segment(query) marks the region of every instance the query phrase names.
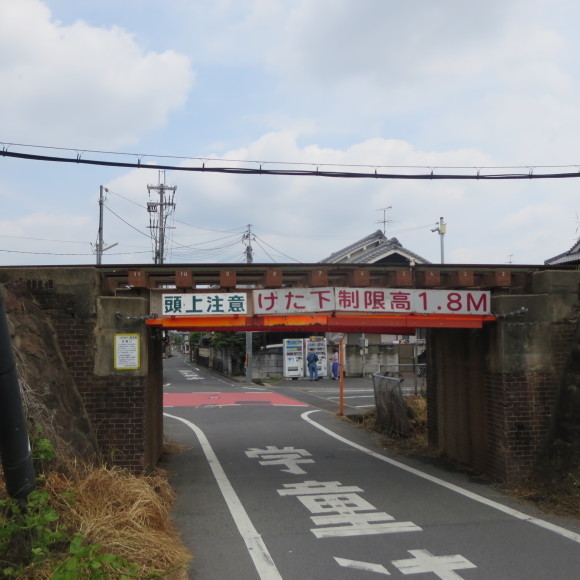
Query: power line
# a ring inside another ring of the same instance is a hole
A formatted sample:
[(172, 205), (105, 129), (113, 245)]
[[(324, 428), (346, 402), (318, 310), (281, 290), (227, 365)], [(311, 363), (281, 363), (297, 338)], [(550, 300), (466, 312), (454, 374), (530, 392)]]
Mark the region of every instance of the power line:
[(129, 198), (111, 190), (109, 188), (105, 188), (105, 192), (112, 194), (125, 200), (143, 209), (147, 209), (145, 208), (147, 207)]
[(197, 248), (197, 246), (218, 242), (223, 240), (227, 240), (235, 237), (237, 241), (241, 234), (239, 233), (231, 234), (231, 235), (213, 239), (205, 241), (187, 245), (174, 241), (172, 242), (182, 248), (189, 249), (203, 249), (201, 248)]
[(196, 229), (204, 230), (219, 233), (228, 233), (241, 234), (244, 228), (238, 228), (231, 230), (223, 230), (210, 228), (194, 225), (175, 219), (175, 223), (177, 223)]
[[(355, 179), (450, 180), (507, 180), (580, 178), (580, 165), (488, 166), (402, 166), (381, 165), (330, 164), (254, 161), (250, 160), (240, 161), (230, 160), (142, 154), (133, 154), (85, 150), (81, 152), (73, 149), (17, 144), (8, 144), (8, 146), (28, 147), (76, 152), (76, 158), (71, 158), (23, 153), (9, 151), (4, 143), (0, 155), (7, 157), (41, 161), (128, 168), (147, 169), (228, 174), (327, 177)], [(199, 162), (201, 166), (165, 165), (153, 163), (146, 164), (142, 163), (143, 158), (154, 158), (185, 159)], [(87, 152), (118, 156), (128, 156), (136, 158), (138, 162), (85, 159), (81, 156)], [(205, 165), (210, 162), (245, 163), (255, 167), (211, 166)], [(348, 167), (367, 168), (367, 172), (326, 170), (323, 167)], [(315, 167), (315, 169), (267, 169), (272, 165)], [(386, 173), (381, 170), (421, 170), (421, 173)], [(469, 170), (474, 173), (435, 173), (444, 170)], [(570, 169), (575, 167), (575, 171), (552, 172), (555, 169)], [(485, 173), (497, 169), (510, 171)], [(538, 174), (538, 170), (552, 171)]]
[[(0, 252), (25, 254), (42, 255), (65, 256), (93, 256), (93, 253), (66, 253), (44, 252), (36, 252), (30, 251), (14, 250), (0, 249)], [(131, 252), (124, 252), (109, 254), (110, 255), (129, 255), (141, 253), (148, 253), (148, 251), (135, 251)]]
[(49, 239), (29, 237), (22, 236), (6, 235), (0, 234), (0, 237), (5, 238), (21, 239), (25, 240), (40, 241), (60, 243), (80, 244), (85, 245), (90, 242), (84, 242), (65, 240), (61, 240)]
[[(219, 233), (231, 234), (222, 238), (216, 238), (218, 239), (198, 243), (201, 244), (209, 243), (223, 239), (227, 239), (228, 237), (239, 236), (242, 232), (242, 228), (238, 228), (231, 230), (223, 230), (199, 226), (187, 223), (174, 218), (175, 214), (172, 214), (172, 222), (187, 226), (192, 228), (197, 229)], [(105, 188), (105, 191), (123, 199), (143, 209), (147, 209), (147, 206), (139, 203), (108, 188)], [(181, 245), (172, 238), (172, 242), (181, 246)], [(185, 247), (190, 247), (199, 244), (192, 244), (189, 246), (182, 246)], [(107, 206), (108, 209), (113, 213), (111, 209)], [(126, 222), (130, 227), (134, 227)], [(147, 237), (151, 237), (149, 235), (145, 234)], [(120, 218), (117, 214), (113, 214)]]
[(149, 234), (146, 233), (140, 230), (125, 220), (112, 210), (111, 210), (109, 206), (105, 205), (106, 209), (116, 217), (131, 228), (133, 229), (142, 235), (148, 238), (150, 238)]
[(269, 244), (264, 240), (256, 236), (256, 240), (262, 241), (261, 242), (266, 245), (273, 250), (277, 252), (287, 258), (298, 263), (303, 263), (298, 260), (289, 256), (286, 254), (275, 248)]
[(271, 261), (275, 263), (276, 261), (267, 251), (261, 244), (259, 240), (257, 239), (255, 239), (255, 240), (257, 244), (264, 252), (270, 259)]
[(236, 241), (222, 246), (210, 248), (193, 248), (185, 246), (181, 246), (175, 249), (182, 250), (192, 250), (188, 252), (185, 251), (181, 252), (173, 252), (178, 254), (188, 255), (196, 252), (202, 254), (209, 255), (207, 254), (215, 253), (227, 248), (233, 247), (238, 245), (239, 241), (240, 240), (236, 240)]

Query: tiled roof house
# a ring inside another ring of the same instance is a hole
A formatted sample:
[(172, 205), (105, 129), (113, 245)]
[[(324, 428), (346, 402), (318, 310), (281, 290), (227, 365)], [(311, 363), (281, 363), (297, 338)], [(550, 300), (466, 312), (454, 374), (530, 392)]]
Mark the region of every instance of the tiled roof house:
[(397, 238), (387, 238), (381, 230), (377, 231), (342, 249), (321, 260), (322, 263), (357, 263), (380, 264), (407, 265), (411, 263), (429, 263), (426, 259), (403, 247)]
[(580, 264), (580, 239), (578, 239), (571, 249), (566, 252), (562, 253), (558, 255), (548, 259), (543, 262), (547, 265), (572, 264)]

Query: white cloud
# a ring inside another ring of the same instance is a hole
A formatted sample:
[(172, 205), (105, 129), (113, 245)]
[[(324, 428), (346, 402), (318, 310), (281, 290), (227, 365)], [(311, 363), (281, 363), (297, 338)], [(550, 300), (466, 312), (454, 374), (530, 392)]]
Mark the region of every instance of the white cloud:
[[(573, 25), (579, 10), (568, 0), (493, 0), (477, 8), (461, 0), (398, 2), (391, 0), (217, 0), (213, 3), (168, 0), (160, 28), (153, 1), (143, 0), (143, 10), (133, 17), (125, 3), (105, 0), (101, 3), (0, 1), (0, 81), (3, 87), (3, 106), (0, 113), (1, 140), (113, 150), (122, 147), (145, 153), (170, 153), (301, 164), (290, 167), (339, 169), (338, 164), (375, 166), (422, 166), (408, 171), (424, 172), (433, 167), (574, 163), (580, 120), (580, 90), (576, 70), (579, 38)], [(514, 263), (537, 263), (570, 247), (578, 209), (575, 180), (517, 181), (512, 182), (367, 180), (227, 175), (176, 172), (167, 174), (167, 183), (177, 186), (175, 219), (208, 229), (240, 232), (250, 223), (265, 242), (302, 261), (317, 260), (381, 227), (379, 209), (391, 205), (387, 235), (396, 235), (406, 247), (435, 262), (439, 260), (439, 236), (429, 231), (441, 215), (447, 220), (446, 253), (449, 262), (504, 263), (512, 253)], [(148, 234), (147, 185), (157, 183), (158, 171), (128, 171), (1, 159), (0, 193), (5, 210), (2, 234), (9, 225), (20, 227), (31, 212), (90, 214), (84, 228), (59, 220), (67, 234), (58, 236), (48, 222), (28, 225), (39, 237), (77, 239), (96, 236), (96, 194), (100, 182), (140, 205), (110, 195), (111, 208), (140, 232)], [(120, 242), (105, 261), (152, 261), (147, 238), (106, 211), (105, 234), (107, 243)], [(216, 254), (226, 234), (191, 228), (177, 222), (171, 233), (181, 243), (215, 242), (215, 252), (191, 253), (191, 260), (243, 259), (241, 243)], [(193, 78), (191, 61), (199, 68), (196, 90), (188, 97)], [(53, 18), (47, 6), (58, 7), (66, 25)], [(113, 252), (146, 252), (114, 257)], [(256, 247), (256, 260), (267, 256)]]
[(93, 233), (93, 229), (90, 218), (84, 215), (59, 213), (52, 214), (44, 213), (30, 213), (19, 218), (0, 222), (0, 263), (7, 265), (29, 263), (40, 264), (86, 263), (94, 263), (91, 245)]
[(401, 84), (416, 85), (424, 81), (426, 76), (432, 78), (443, 76), (445, 81), (458, 74), (471, 76), (492, 65), (494, 60), (486, 48), (502, 39), (503, 21), (515, 4), (494, 0), (486, 3), (485, 9), (478, 10), (460, 0), (434, 4), (428, 0), (410, 3), (393, 2), (381, 0), (365, 0), (355, 3), (342, 0), (325, 0), (314, 3), (303, 0), (294, 3), (284, 32), (278, 45), (267, 55), (270, 65), (315, 84), (334, 85), (365, 78), (372, 80), (374, 86), (388, 88)]
[(3, 88), (3, 105), (0, 112), (3, 139), (18, 142), (70, 146), (117, 148), (136, 144), (143, 135), (166, 124), (170, 113), (183, 106), (194, 77), (188, 57), (170, 50), (160, 53), (145, 53), (130, 34), (118, 27), (108, 29), (92, 27), (80, 20), (67, 27), (53, 20), (47, 6), (39, 0), (19, 0), (19, 2), (0, 2), (0, 56), (0, 83)]

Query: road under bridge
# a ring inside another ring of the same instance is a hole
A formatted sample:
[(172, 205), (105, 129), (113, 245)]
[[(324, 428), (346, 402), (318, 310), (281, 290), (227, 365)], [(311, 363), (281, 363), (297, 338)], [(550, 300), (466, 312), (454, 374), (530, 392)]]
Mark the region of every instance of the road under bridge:
[(351, 332), (406, 334), (425, 327), (429, 344), (428, 379), (429, 438), (432, 445), (452, 458), (502, 481), (513, 481), (528, 475), (562, 423), (562, 393), (569, 393), (570, 370), (577, 347), (580, 272), (571, 267), (517, 266), (428, 265), (406, 266), (355, 264), (235, 264), (185, 264), (175, 265), (0, 267), (0, 284), (25, 285), (55, 328), (56, 338), (104, 449), (114, 452), (115, 461), (138, 471), (154, 466), (162, 450), (162, 400), (163, 330)]

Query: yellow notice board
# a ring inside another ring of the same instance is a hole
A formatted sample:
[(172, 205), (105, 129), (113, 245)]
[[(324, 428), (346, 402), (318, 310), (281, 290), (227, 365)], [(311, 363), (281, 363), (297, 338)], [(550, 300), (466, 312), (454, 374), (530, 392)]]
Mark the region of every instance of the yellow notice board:
[(128, 334), (115, 334), (114, 349), (114, 366), (115, 370), (138, 370), (140, 367), (140, 334), (136, 333)]

